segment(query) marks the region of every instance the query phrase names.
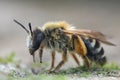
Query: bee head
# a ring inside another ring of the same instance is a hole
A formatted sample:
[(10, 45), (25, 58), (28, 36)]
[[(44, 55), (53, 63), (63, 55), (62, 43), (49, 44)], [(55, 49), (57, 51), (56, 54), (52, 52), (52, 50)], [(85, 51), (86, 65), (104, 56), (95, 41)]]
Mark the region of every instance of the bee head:
[(29, 51), (31, 55), (35, 53), (34, 52), (38, 49), (39, 49), (40, 46), (42, 41), (45, 39), (45, 35), (44, 34), (41, 30), (37, 28), (38, 29), (33, 30), (31, 35), (30, 33), (27, 38), (27, 46), (29, 49)]
[(27, 39), (27, 46), (31, 55), (34, 55), (34, 52), (38, 49), (39, 49), (40, 46), (42, 41), (44, 40), (45, 36), (43, 32), (42, 33), (41, 29), (36, 28), (35, 30), (32, 30), (31, 23), (28, 24), (29, 28), (29, 30), (25, 28), (22, 24), (15, 20), (13, 21), (15, 22), (21, 26), (27, 33), (28, 34)]

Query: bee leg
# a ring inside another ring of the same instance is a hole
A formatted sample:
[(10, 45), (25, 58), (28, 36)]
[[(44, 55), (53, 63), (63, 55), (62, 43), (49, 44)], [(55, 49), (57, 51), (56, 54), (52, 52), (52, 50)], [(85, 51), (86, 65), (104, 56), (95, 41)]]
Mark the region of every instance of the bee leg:
[(54, 68), (55, 58), (55, 50), (53, 50), (51, 55), (52, 57), (51, 66), (49, 70), (50, 71)]
[(67, 49), (64, 49), (62, 56), (62, 60), (60, 62), (57, 66), (52, 72), (54, 72), (58, 70), (63, 66), (61, 65), (65, 65), (63, 64), (68, 60), (67, 53)]
[[(72, 51), (73, 49), (74, 51), (75, 46), (74, 39), (74, 34), (71, 38), (70, 42), (69, 43)], [(71, 53), (71, 55), (77, 64), (79, 68), (80, 64), (80, 63), (76, 55), (74, 54), (76, 53)]]
[(79, 35), (74, 35), (74, 44), (75, 42), (74, 46), (75, 44), (75, 49), (79, 56), (82, 56), (83, 60), (84, 60), (85, 64), (87, 67), (88, 69), (90, 66), (90, 62), (87, 56), (86, 57), (87, 53), (87, 49), (83, 41)]
[(90, 66), (90, 62), (87, 56), (82, 56), (82, 57), (87, 68), (91, 67)]
[(39, 51), (39, 53), (40, 63), (42, 63), (42, 59), (43, 51), (43, 47), (41, 47)]
[(76, 55), (74, 54), (76, 53), (71, 53), (71, 55), (77, 64), (79, 68), (80, 64), (80, 63)]
[(33, 62), (35, 63), (36, 62), (35, 59), (35, 54), (32, 54), (33, 58)]

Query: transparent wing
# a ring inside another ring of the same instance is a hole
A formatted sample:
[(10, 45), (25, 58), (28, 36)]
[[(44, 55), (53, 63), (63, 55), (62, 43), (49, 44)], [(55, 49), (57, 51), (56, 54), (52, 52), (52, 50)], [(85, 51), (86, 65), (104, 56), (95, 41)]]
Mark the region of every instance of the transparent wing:
[(83, 29), (76, 29), (72, 30), (63, 30), (64, 33), (73, 35), (74, 34), (80, 35), (81, 36), (88, 37), (99, 40), (100, 41), (104, 43), (109, 45), (116, 46), (116, 45), (108, 41), (107, 41), (106, 37), (103, 33), (96, 31)]

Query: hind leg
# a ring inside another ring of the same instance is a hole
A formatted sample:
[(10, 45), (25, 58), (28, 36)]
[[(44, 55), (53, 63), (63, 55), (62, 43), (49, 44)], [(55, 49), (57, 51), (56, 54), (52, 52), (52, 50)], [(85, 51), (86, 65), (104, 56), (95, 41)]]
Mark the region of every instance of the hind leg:
[[(74, 41), (74, 36), (73, 34), (69, 43), (71, 45), (68, 45), (72, 48), (70, 49), (73, 50), (75, 49), (75, 41), (74, 43), (75, 39)], [(74, 54), (76, 53), (70, 53), (75, 62), (76, 62), (79, 68), (80, 64), (80, 63), (76, 55)]]
[(90, 66), (90, 62), (87, 56), (82, 56), (82, 60), (83, 59), (86, 66), (88, 69)]
[(85, 63), (86, 67), (90, 68), (88, 67), (90, 67), (90, 63), (88, 57), (86, 56), (87, 54), (87, 49), (83, 41), (79, 35), (73, 35), (74, 39), (74, 43), (75, 49), (78, 55), (82, 57)]
[(71, 55), (77, 64), (79, 68), (80, 64), (80, 63), (76, 55), (74, 54), (76, 53), (71, 53)]

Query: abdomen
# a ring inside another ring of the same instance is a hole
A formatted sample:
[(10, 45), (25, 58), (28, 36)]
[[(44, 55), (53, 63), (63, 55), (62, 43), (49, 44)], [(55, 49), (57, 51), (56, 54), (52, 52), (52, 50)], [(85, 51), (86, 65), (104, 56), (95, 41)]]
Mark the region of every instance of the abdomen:
[(87, 49), (87, 57), (92, 61), (93, 61), (98, 64), (103, 65), (107, 62), (106, 57), (104, 55), (104, 50), (102, 46), (101, 46), (99, 41), (94, 39), (88, 38), (89, 39), (83, 38), (82, 38), (84, 42)]

